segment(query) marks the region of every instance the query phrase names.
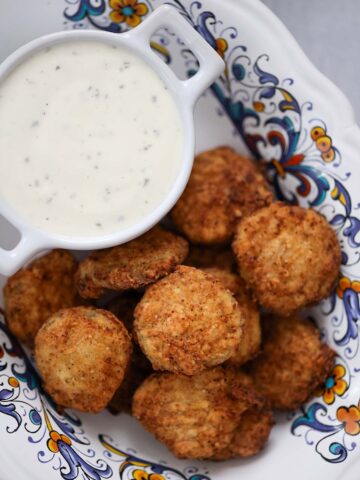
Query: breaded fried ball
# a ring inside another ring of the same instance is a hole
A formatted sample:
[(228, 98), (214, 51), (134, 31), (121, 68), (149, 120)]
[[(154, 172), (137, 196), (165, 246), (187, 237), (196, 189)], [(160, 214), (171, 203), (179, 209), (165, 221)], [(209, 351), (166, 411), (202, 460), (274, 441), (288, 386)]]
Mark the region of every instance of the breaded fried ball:
[(136, 391), (133, 401), (133, 414), (149, 432), (166, 445), (173, 454), (179, 458), (203, 459), (213, 457), (218, 450), (224, 448), (229, 444), (233, 437), (242, 412), (248, 408), (248, 400), (245, 395), (243, 401), (234, 398), (230, 392), (225, 371), (221, 366), (194, 376), (177, 375), (170, 373), (152, 374)]
[(231, 291), (238, 302), (244, 321), (242, 339), (237, 348), (235, 354), (231, 356), (227, 362), (230, 364), (239, 366), (242, 365), (251, 359), (258, 353), (261, 342), (261, 338), (260, 315), (259, 310), (247, 292), (244, 281), (237, 275), (228, 271), (217, 268), (208, 268), (203, 270), (212, 275), (225, 286), (224, 287)]
[(191, 245), (189, 250), (189, 254), (184, 263), (186, 265), (201, 269), (214, 267), (233, 272), (237, 271), (236, 260), (232, 250), (228, 247), (210, 247)]
[(295, 410), (308, 400), (314, 391), (324, 382), (332, 367), (335, 354), (330, 347), (320, 342), (320, 334), (317, 328), (308, 320), (299, 318), (295, 316), (291, 317), (269, 316), (264, 319), (262, 324), (264, 337), (261, 354), (253, 361), (250, 367), (250, 373), (254, 381), (257, 390), (267, 398), (273, 408), (285, 410)]
[(134, 288), (139, 288), (152, 283), (170, 272), (185, 259), (188, 253), (188, 242), (182, 238), (157, 226), (138, 238), (120, 246), (94, 252), (80, 264), (76, 277), (76, 282), (79, 293), (84, 298), (99, 298), (107, 289), (119, 291), (123, 291)]
[(313, 210), (284, 204), (279, 202), (258, 211), (249, 217), (240, 222), (233, 244), (233, 249), (237, 258), (240, 273), (253, 292), (260, 304), (267, 309), (281, 315), (291, 315), (300, 309), (314, 304), (327, 297), (334, 287), (338, 276), (341, 258), (340, 247), (335, 233), (323, 217)]
[(4, 294), (6, 318), (9, 329), (16, 337), (31, 348), (38, 330), (49, 317), (59, 309), (74, 306), (76, 302), (77, 292), (75, 286), (74, 277), (77, 267), (77, 262), (69, 252), (62, 250), (55, 250), (35, 260), (27, 267), (20, 270), (8, 279), (4, 289)]
[(189, 182), (183, 194), (172, 211), (172, 220), (179, 230), (185, 234), (192, 243), (211, 245), (230, 243), (239, 219), (244, 218), (254, 211), (271, 203), (273, 196), (265, 179), (255, 164), (250, 159), (240, 155), (229, 147), (220, 147), (202, 153), (196, 157)]
[(230, 443), (226, 447), (219, 450), (213, 457), (214, 460), (226, 460), (233, 457), (247, 457), (255, 455), (263, 449), (269, 437), (272, 428), (274, 424), (274, 419), (273, 414), (266, 401), (255, 389), (252, 379), (242, 371), (233, 369), (227, 371), (228, 380), (241, 385), (251, 400), (247, 409), (242, 413), (233, 437)]
[(89, 307), (75, 307), (61, 310), (52, 316), (40, 329), (35, 340), (35, 359), (44, 383), (44, 389), (53, 399), (56, 403), (64, 407), (76, 409), (85, 412), (98, 412), (105, 408), (121, 383), (127, 368), (132, 349), (130, 336), (121, 321), (108, 311)]
[(192, 267), (178, 266), (174, 272), (155, 284), (148, 287), (142, 299), (135, 309), (134, 333), (141, 348), (150, 361), (155, 370), (163, 370), (190, 375), (199, 373), (207, 368), (221, 364), (235, 354), (242, 337), (243, 318), (237, 302), (231, 293), (210, 275)]

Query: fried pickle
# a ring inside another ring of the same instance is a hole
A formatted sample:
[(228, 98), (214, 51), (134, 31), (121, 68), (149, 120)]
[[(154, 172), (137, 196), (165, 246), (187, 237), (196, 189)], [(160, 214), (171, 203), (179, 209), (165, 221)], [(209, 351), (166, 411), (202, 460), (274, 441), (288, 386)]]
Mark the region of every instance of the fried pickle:
[(330, 347), (321, 342), (319, 330), (309, 320), (296, 317), (282, 317), (273, 315), (265, 317), (262, 322), (263, 340), (261, 353), (250, 365), (250, 373), (259, 392), (267, 398), (273, 408), (284, 410), (295, 410), (310, 398), (313, 393), (325, 380), (332, 367), (335, 353)]
[(244, 391), (250, 400), (248, 407), (241, 415), (238, 425), (231, 441), (225, 448), (219, 449), (212, 458), (214, 460), (225, 460), (235, 457), (246, 457), (253, 456), (260, 452), (264, 447), (269, 437), (272, 428), (275, 423), (273, 414), (265, 398), (260, 395), (256, 390), (251, 377), (240, 370), (232, 368), (226, 370), (227, 375), (227, 379), (230, 388), (241, 388), (240, 399), (244, 397)]
[(168, 447), (174, 455), (180, 458), (202, 459), (211, 458), (221, 449), (228, 445), (232, 441), (242, 413), (249, 407), (249, 400), (245, 392), (241, 402), (238, 390), (236, 399), (232, 394), (229, 387), (225, 370), (221, 367), (217, 367), (193, 376), (178, 375), (170, 373), (153, 374), (139, 387), (134, 396), (133, 403), (133, 414), (149, 432)]
[(134, 288), (139, 288), (152, 283), (170, 272), (185, 259), (188, 253), (188, 244), (186, 240), (157, 226), (140, 237), (125, 244), (108, 249), (93, 252), (90, 256), (80, 263), (76, 276), (76, 285), (81, 296), (85, 298), (99, 298), (107, 289), (119, 291), (123, 291)]
[(142, 350), (151, 362), (154, 369), (193, 375), (213, 366), (221, 364), (235, 354), (242, 338), (243, 317), (237, 302), (231, 293), (210, 275), (192, 267), (178, 266), (174, 272), (155, 284), (148, 287), (143, 297), (135, 310), (134, 334)]
[(17, 338), (32, 348), (36, 334), (46, 320), (59, 309), (74, 306), (77, 298), (77, 292), (75, 286), (74, 277), (77, 267), (77, 262), (69, 252), (62, 250), (55, 250), (35, 260), (28, 266), (20, 270), (8, 279), (4, 289), (4, 294), (6, 318), (9, 329)]
[(220, 147), (202, 153), (196, 157), (188, 185), (172, 211), (171, 216), (174, 223), (181, 232), (185, 234), (192, 243), (211, 245), (225, 244), (231, 241), (238, 221), (260, 208), (270, 204), (273, 200), (273, 196), (265, 179), (253, 161), (240, 155), (229, 147)]
[(121, 321), (108, 311), (89, 307), (75, 307), (61, 310), (49, 318), (39, 331), (35, 340), (35, 359), (42, 377), (45, 391), (51, 396), (56, 403), (63, 407), (72, 408), (85, 412), (98, 412), (105, 408), (120, 385), (128, 365), (132, 349), (130, 336)]
[(233, 249), (238, 262), (239, 271), (261, 306), (275, 313), (282, 315), (291, 315), (300, 309), (314, 304), (327, 297), (334, 287), (338, 276), (341, 258), (340, 246), (335, 233), (323, 217), (313, 210), (284, 204), (279, 202), (258, 211), (239, 223), (233, 245)]
[(249, 457), (258, 454), (265, 446), (268, 440), (272, 428), (274, 424), (274, 417), (271, 409), (266, 407), (260, 408), (254, 407), (245, 411), (242, 415), (231, 442), (227, 447), (217, 452), (212, 458), (214, 460), (227, 460), (236, 457)]

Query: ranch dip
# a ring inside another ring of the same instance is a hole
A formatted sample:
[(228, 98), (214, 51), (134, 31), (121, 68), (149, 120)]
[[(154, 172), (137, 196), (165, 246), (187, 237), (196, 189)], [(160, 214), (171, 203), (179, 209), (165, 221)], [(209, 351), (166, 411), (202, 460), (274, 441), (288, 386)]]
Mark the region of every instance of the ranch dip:
[(132, 226), (145, 217), (159, 205), (172, 186), (180, 169), (184, 141), (180, 115), (174, 100), (162, 81), (145, 62), (127, 50), (104, 43), (92, 41), (72, 41), (53, 46), (35, 54), (17, 67), (0, 85), (0, 196), (31, 224), (49, 232), (71, 236), (96, 236), (110, 234)]

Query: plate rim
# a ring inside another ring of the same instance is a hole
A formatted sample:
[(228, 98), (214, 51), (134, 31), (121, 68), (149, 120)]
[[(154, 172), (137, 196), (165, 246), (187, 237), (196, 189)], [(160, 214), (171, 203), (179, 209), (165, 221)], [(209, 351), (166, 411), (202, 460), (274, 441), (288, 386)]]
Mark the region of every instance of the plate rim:
[[(360, 145), (360, 127), (356, 120), (355, 112), (348, 97), (344, 93), (335, 83), (319, 70), (317, 66), (310, 60), (294, 36), (286, 26), (269, 7), (262, 3), (261, 0), (223, 0), (224, 4), (228, 4), (240, 12), (244, 4), (248, 10), (253, 10), (254, 16), (258, 19), (268, 19), (273, 31), (274, 35), (287, 41), (287, 50), (292, 52), (294, 60), (294, 65), (297, 63), (305, 68), (299, 69), (296, 74), (297, 81), (304, 82), (304, 89), (310, 92), (314, 91), (316, 83), (317, 89), (321, 84), (322, 95), (331, 96), (331, 103), (332, 109), (337, 110), (339, 118), (338, 125), (342, 125), (342, 129), (337, 130), (337, 137), (339, 138), (351, 132), (355, 144)], [(0, 471), (1, 480), (13, 480), (15, 472), (17, 480), (31, 480), (27, 473), (28, 468), (23, 468), (18, 464), (13, 464), (3, 451), (0, 448), (0, 463), (4, 466), (11, 468), (10, 473)], [(341, 479), (344, 472), (349, 473), (356, 465), (359, 458), (359, 453), (345, 464), (336, 478)], [(214, 0), (209, 0), (211, 4)]]

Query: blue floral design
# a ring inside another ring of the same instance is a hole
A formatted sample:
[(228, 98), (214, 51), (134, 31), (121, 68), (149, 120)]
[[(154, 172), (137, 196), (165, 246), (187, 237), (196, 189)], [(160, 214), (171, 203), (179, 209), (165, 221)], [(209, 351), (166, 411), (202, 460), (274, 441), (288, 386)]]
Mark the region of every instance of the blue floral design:
[(65, 8), (64, 15), (66, 19), (72, 22), (80, 22), (79, 27), (83, 26), (82, 21), (86, 18), (91, 25), (96, 28), (106, 31), (114, 33), (120, 33), (122, 30), (119, 24), (113, 22), (109, 22), (107, 18), (102, 23), (97, 20), (105, 13), (106, 9), (106, 1), (104, 0), (97, 1), (91, 0), (80, 0), (76, 6), (76, 10), (70, 13), (71, 7)]
[[(40, 380), (27, 356), (15, 339), (7, 330), (4, 321), (4, 316), (0, 312), (0, 338), (3, 342), (1, 351), (6, 352), (8, 361), (1, 362), (2, 370), (0, 377), (0, 415), (5, 415), (13, 421), (6, 428), (7, 433), (16, 433), (22, 426), (30, 435), (29, 442), (38, 443), (48, 436), (47, 445), (47, 451), (41, 450), (38, 454), (38, 459), (43, 463), (52, 462), (57, 454), (61, 456), (59, 471), (63, 480), (73, 480), (79, 477), (90, 480), (98, 480), (110, 478), (112, 474), (112, 468), (101, 458), (94, 463), (89, 461), (78, 448), (82, 446), (89, 446), (90, 442), (82, 433), (80, 420), (72, 414), (65, 412), (59, 412), (57, 407), (42, 389)], [(30, 392), (35, 393), (28, 402), (27, 398)], [(53, 453), (46, 458), (48, 452)]]

